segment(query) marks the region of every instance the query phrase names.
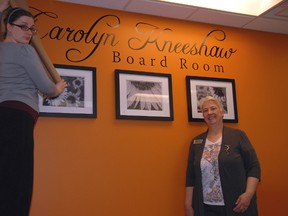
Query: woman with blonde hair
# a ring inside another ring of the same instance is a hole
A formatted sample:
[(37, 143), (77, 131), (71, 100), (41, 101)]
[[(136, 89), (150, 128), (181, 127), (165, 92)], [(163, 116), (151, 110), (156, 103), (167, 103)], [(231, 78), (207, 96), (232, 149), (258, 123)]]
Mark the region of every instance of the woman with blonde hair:
[(258, 216), (256, 198), (256, 190), (260, 177), (260, 165), (255, 151), (246, 134), (241, 130), (224, 126), (223, 122), (224, 112), (221, 102), (216, 98), (208, 96), (201, 100), (200, 104), (205, 123), (208, 127), (208, 130), (192, 139), (189, 152), (186, 179), (186, 189), (185, 208), (186, 216)]

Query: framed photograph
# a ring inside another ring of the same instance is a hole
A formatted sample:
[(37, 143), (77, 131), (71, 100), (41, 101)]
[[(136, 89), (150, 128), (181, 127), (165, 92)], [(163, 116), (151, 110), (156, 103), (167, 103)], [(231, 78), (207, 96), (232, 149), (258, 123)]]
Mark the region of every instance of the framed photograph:
[(66, 81), (68, 86), (62, 94), (57, 97), (53, 98), (46, 98), (39, 95), (39, 116), (62, 117), (67, 117), (90, 118), (96, 118), (96, 68), (92, 67), (75, 66), (63, 65), (55, 64), (54, 66), (61, 77)]
[(146, 72), (133, 71), (121, 70), (116, 70), (115, 73), (116, 99), (116, 119), (127, 119), (150, 120), (154, 120), (173, 121), (174, 119), (173, 107), (172, 90), (172, 82), (170, 74), (165, 74)]
[(238, 121), (237, 105), (236, 100), (235, 81), (236, 80), (232, 79), (213, 78), (190, 76), (186, 76), (187, 103), (188, 105), (188, 121), (204, 121), (202, 114), (202, 112), (200, 108), (199, 103), (201, 99), (207, 96), (211, 96), (216, 97), (222, 102), (224, 110), (224, 117), (222, 121), (227, 122), (237, 123)]

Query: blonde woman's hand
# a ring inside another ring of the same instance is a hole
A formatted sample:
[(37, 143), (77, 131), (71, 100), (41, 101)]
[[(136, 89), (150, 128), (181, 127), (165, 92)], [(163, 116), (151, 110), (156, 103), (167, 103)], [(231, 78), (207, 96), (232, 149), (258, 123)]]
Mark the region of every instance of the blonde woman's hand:
[(250, 204), (250, 202), (252, 198), (253, 194), (252, 195), (246, 192), (242, 194), (241, 194), (237, 200), (235, 204), (236, 204), (235, 208), (233, 210), (237, 213), (242, 213), (246, 211)]
[(194, 210), (191, 205), (189, 206), (185, 206), (185, 216), (194, 216)]

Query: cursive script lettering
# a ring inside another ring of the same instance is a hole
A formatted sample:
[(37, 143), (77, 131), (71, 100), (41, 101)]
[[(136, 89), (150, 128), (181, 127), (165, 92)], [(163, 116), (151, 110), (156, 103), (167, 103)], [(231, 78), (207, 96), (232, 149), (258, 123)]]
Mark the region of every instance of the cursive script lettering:
[[(136, 35), (128, 36), (128, 48), (133, 51), (138, 50), (140, 51), (146, 49), (153, 52), (153, 49), (162, 53), (172, 53), (185, 55), (207, 57), (223, 59), (229, 59), (236, 53), (237, 49), (230, 47), (224, 46), (224, 43), (227, 39), (226, 34), (223, 30), (217, 29), (212, 30), (206, 34), (202, 40), (190, 42), (176, 41), (170, 40), (172, 31), (170, 28), (161, 28), (152, 24), (142, 22), (138, 22), (135, 27)], [(61, 41), (64, 40), (72, 44), (66, 51), (65, 55), (66, 59), (72, 62), (79, 62), (84, 61), (91, 57), (101, 46), (107, 46), (114, 47), (120, 43), (116, 36), (116, 30), (120, 30), (120, 18), (115, 15), (107, 14), (97, 19), (89, 28), (85, 29), (68, 26), (54, 25), (48, 31), (41, 35), (42, 39), (47, 38), (53, 40)], [(113, 62), (117, 63), (124, 59), (126, 59), (127, 64), (132, 64), (136, 61), (138, 61), (139, 65), (149, 65), (154, 66), (157, 61), (155, 58), (140, 57), (138, 60), (132, 56), (123, 57), (118, 51), (113, 51)], [(35, 10), (34, 17), (38, 20), (43, 18), (55, 20), (59, 18), (58, 15), (52, 12), (43, 11), (39, 9), (30, 7)], [(186, 70), (189, 68), (199, 67), (194, 63), (188, 62), (186, 58), (180, 58), (180, 68)], [(167, 67), (166, 55), (158, 63), (163, 67)], [(215, 67), (215, 71), (224, 71), (223, 67), (216, 65)], [(203, 69), (208, 72), (211, 68), (204, 64)], [(83, 44), (89, 45), (87, 49)], [(121, 36), (126, 35), (124, 32)]]
[[(69, 61), (74, 62), (80, 62), (85, 60), (92, 56), (96, 51), (100, 45), (108, 45), (113, 47), (116, 46), (119, 41), (116, 39), (116, 35), (113, 33), (101, 32), (97, 31), (97, 28), (101, 29), (102, 32), (105, 27), (108, 27), (107, 31), (119, 28), (120, 24), (120, 18), (114, 15), (105, 15), (96, 20), (88, 30), (80, 29), (76, 29), (69, 27), (53, 26), (50, 31), (43, 35), (41, 38), (49, 37), (49, 39), (56, 40), (66, 40), (67, 42), (71, 42), (78, 43), (83, 42), (86, 44), (93, 44), (94, 46), (92, 50), (86, 56), (82, 56), (81, 50), (75, 47), (69, 48), (66, 52), (66, 57)], [(56, 16), (51, 16), (52, 12), (43, 12), (38, 9), (38, 14), (34, 15), (38, 17), (43, 15), (48, 16), (49, 14), (49, 18), (58, 18), (57, 14)]]
[(162, 52), (176, 53), (177, 54), (181, 53), (187, 55), (196, 55), (208, 57), (224, 58), (229, 59), (237, 50), (232, 48), (226, 49), (222, 47), (214, 45), (215, 46), (209, 46), (206, 44), (209, 39), (211, 44), (211, 42), (222, 42), (226, 40), (226, 33), (222, 30), (213, 30), (208, 33), (202, 41), (200, 45), (196, 43), (192, 44), (188, 43), (176, 42), (176, 43), (170, 40), (163, 40), (161, 37), (164, 33), (173, 31), (168, 28), (162, 30), (157, 26), (145, 23), (140, 22), (136, 24), (136, 33), (139, 34), (135, 37), (131, 37), (128, 41), (128, 45), (130, 49), (135, 50), (141, 50), (146, 48), (150, 45), (155, 47), (157, 51)]

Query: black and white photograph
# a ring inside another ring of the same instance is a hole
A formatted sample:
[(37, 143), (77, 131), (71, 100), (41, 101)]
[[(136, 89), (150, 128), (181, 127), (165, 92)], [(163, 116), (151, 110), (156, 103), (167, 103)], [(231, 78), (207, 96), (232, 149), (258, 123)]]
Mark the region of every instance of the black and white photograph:
[(40, 116), (47, 116), (68, 117), (91, 118), (96, 118), (96, 68), (90, 67), (75, 66), (63, 65), (54, 65), (61, 78), (65, 80), (67, 84), (67, 87), (62, 94), (57, 97), (53, 98), (47, 98), (44, 96), (39, 96), (39, 111)]
[(117, 70), (115, 72), (116, 96), (116, 119), (131, 119), (164, 120), (173, 120), (173, 115), (172, 96), (171, 89), (172, 91), (171, 75), (165, 74), (146, 72)]
[(207, 96), (211, 96), (218, 99), (222, 103), (224, 110), (224, 111), (227, 115), (228, 110), (227, 109), (226, 90), (227, 91), (226, 87), (219, 87), (203, 85), (196, 85), (196, 89), (197, 105), (197, 111), (198, 113), (202, 113), (200, 108), (199, 103), (201, 99), (206, 97)]
[(201, 112), (200, 103), (201, 99), (207, 96), (211, 96), (217, 98), (222, 103), (224, 110), (224, 117), (223, 122), (231, 122), (235, 123), (238, 122), (238, 118), (236, 98), (235, 83), (235, 79), (215, 78), (202, 77), (190, 76), (186, 76), (187, 103), (188, 107), (188, 121), (203, 121), (202, 110)]
[(67, 84), (67, 88), (64, 91), (59, 97), (53, 98), (44, 98), (43, 101), (42, 105), (45, 106), (66, 107), (80, 107), (84, 108), (84, 92), (85, 88), (84, 81), (85, 83), (85, 78), (80, 76), (61, 76), (61, 78), (65, 80)]
[(163, 102), (162, 97), (159, 97), (159, 95), (162, 95), (162, 83), (158, 82), (147, 82), (139, 81), (127, 80), (127, 109), (132, 110), (149, 110), (162, 111), (163, 109)]

